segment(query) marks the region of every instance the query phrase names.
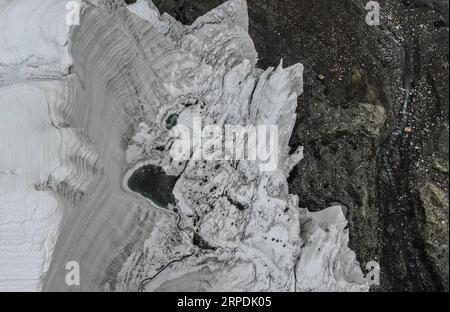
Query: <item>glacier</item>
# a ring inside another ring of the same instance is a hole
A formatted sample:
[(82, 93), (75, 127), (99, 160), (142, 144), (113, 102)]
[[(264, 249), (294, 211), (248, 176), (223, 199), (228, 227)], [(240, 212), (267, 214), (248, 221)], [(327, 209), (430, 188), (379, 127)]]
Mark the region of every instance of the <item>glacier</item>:
[[(262, 70), (257, 68), (257, 54), (249, 34), (246, 0), (231, 0), (202, 16), (191, 25), (183, 25), (166, 13), (161, 15), (151, 1), (139, 0), (130, 5), (118, 0), (85, 0), (81, 2), (80, 25), (67, 26), (67, 0), (0, 0), (0, 145), (2, 149), (0, 167), (0, 291), (53, 291), (368, 291), (369, 287), (353, 251), (349, 249), (347, 222), (340, 206), (335, 206), (316, 213), (298, 206), (298, 196), (288, 193), (287, 178), (290, 171), (303, 157), (302, 147), (290, 152), (288, 145), (296, 117), (297, 98), (303, 91), (303, 66), (299, 64)], [(258, 161), (199, 161), (192, 158), (178, 163), (171, 158), (173, 139), (167, 126), (167, 119), (177, 115), (177, 122), (189, 126), (193, 117), (201, 117), (204, 125), (277, 125), (279, 130), (278, 165), (276, 171), (259, 171)], [(146, 165), (159, 167), (168, 175), (178, 177), (172, 192), (176, 202), (168, 207), (160, 207), (148, 198), (129, 189), (129, 181), (135, 172)], [(81, 282), (78, 286), (66, 285), (66, 263), (75, 260), (80, 264)]]

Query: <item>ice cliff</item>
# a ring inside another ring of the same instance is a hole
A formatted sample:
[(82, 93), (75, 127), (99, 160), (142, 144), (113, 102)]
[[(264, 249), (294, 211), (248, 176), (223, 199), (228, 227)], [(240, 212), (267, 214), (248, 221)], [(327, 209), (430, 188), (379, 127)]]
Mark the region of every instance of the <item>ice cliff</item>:
[[(247, 7), (245, 0), (231, 0), (201, 17), (189, 26), (182, 25), (167, 14), (162, 15), (150, 1), (141, 0), (129, 5), (122, 1), (91, 0), (82, 2), (79, 25), (66, 26), (66, 1), (58, 0), (0, 0), (0, 144), (2, 148), (0, 167), (0, 290), (121, 290), (125, 291), (182, 290), (313, 291), (367, 291), (368, 287), (353, 251), (348, 248), (348, 231), (341, 207), (331, 207), (315, 214), (298, 207), (298, 198), (288, 192), (287, 179), (289, 172), (302, 158), (302, 148), (290, 152), (288, 143), (294, 125), (297, 97), (303, 90), (303, 67), (299, 64), (286, 68), (282, 65), (264, 70), (256, 68), (257, 54), (248, 33)], [(277, 125), (279, 130), (278, 166), (276, 170), (261, 171), (258, 161), (199, 161), (191, 157), (183, 162), (171, 159), (173, 144), (168, 119), (190, 127), (194, 116), (202, 118), (203, 125)], [(178, 177), (173, 192), (175, 203), (165, 209), (129, 189), (128, 180), (134, 172), (145, 165), (159, 166), (166, 174)], [(68, 261), (80, 262), (81, 284), (72, 288), (65, 284), (65, 266)]]

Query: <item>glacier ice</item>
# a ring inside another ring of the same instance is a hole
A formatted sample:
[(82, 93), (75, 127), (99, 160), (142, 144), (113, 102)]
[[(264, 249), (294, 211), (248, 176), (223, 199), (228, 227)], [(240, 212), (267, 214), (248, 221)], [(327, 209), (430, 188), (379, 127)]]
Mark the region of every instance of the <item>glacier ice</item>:
[[(368, 291), (368, 286), (353, 252), (348, 247), (348, 231), (342, 209), (336, 206), (314, 213), (298, 206), (298, 197), (288, 193), (287, 178), (289, 172), (303, 157), (302, 148), (290, 152), (288, 145), (296, 117), (297, 96), (303, 92), (303, 68), (301, 64), (264, 70), (256, 68), (257, 54), (248, 32), (246, 0), (231, 0), (202, 16), (189, 26), (183, 25), (167, 14), (161, 15), (151, 1), (139, 0), (130, 6), (119, 0), (87, 0), (82, 2), (80, 25), (68, 27), (65, 22), (67, 12), (64, 0), (2, 0), (0, 4), (0, 145), (2, 149), (0, 168), (0, 290), (73, 290), (65, 282), (65, 264), (70, 261), (79, 261), (82, 274), (81, 283), (75, 290), (178, 291)], [(194, 116), (201, 117), (204, 125), (277, 125), (279, 130), (278, 170), (259, 171), (258, 162), (245, 160), (204, 162), (192, 158), (182, 162), (173, 162), (170, 152), (173, 141), (165, 122), (174, 116), (179, 123), (188, 125)], [(163, 209), (139, 194), (129, 190), (128, 181), (133, 172), (145, 165), (153, 165), (178, 178), (173, 191), (177, 206)]]

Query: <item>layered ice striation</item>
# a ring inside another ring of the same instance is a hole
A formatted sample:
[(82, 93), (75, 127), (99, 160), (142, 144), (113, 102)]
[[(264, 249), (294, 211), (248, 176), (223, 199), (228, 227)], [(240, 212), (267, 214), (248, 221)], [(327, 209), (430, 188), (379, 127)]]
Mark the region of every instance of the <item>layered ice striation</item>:
[(92, 170), (97, 157), (85, 132), (67, 125), (68, 120), (65, 105), (69, 103), (71, 94), (66, 91), (64, 76), (68, 74), (71, 61), (68, 48), (69, 40), (69, 28), (65, 22), (65, 3), (57, 0), (44, 1), (0, 1), (0, 144), (1, 148), (0, 173), (0, 290), (16, 291), (21, 290), (39, 290), (42, 286), (42, 279), (50, 264), (51, 257), (61, 223), (63, 212), (62, 206), (72, 207), (87, 187), (89, 178), (94, 174)]
[[(303, 157), (302, 148), (290, 152), (288, 144), (296, 117), (297, 98), (303, 91), (303, 68), (300, 64), (263, 70), (256, 68), (257, 54), (248, 32), (247, 6), (245, 0), (230, 0), (186, 26), (166, 14), (161, 15), (151, 1), (139, 0), (129, 6), (123, 1), (90, 0), (81, 2), (80, 25), (66, 26), (66, 0), (0, 1), (0, 143), (2, 147), (0, 173), (0, 290), (42, 290), (216, 291), (368, 291), (368, 286), (353, 252), (348, 247), (348, 231), (342, 209), (337, 206), (314, 213), (298, 206), (298, 197), (288, 193), (287, 178), (290, 171)], [(170, 130), (177, 124), (192, 129), (194, 117), (201, 118), (202, 126), (277, 126), (279, 144), (276, 170), (261, 171), (261, 162), (243, 159), (207, 161), (191, 156), (181, 162), (173, 159), (174, 138)], [(74, 289), (65, 284), (65, 266), (68, 261), (80, 262), (81, 284)]]

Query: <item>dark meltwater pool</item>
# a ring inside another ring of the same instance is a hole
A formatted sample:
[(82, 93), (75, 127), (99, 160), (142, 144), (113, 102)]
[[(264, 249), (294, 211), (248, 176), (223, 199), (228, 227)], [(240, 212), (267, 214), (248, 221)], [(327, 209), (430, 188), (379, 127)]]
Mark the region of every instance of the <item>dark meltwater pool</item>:
[(128, 187), (133, 191), (149, 199), (157, 205), (163, 208), (168, 208), (169, 204), (175, 205), (175, 199), (172, 192), (178, 177), (167, 175), (161, 167), (150, 165), (145, 165), (134, 172), (128, 180)]

